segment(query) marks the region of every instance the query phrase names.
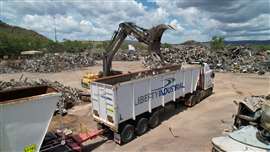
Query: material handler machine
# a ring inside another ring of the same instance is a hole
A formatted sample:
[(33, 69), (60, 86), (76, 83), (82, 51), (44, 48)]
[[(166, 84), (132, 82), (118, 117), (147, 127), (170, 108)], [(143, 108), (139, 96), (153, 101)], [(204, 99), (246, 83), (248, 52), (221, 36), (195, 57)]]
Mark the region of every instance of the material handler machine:
[(136, 38), (138, 41), (148, 45), (148, 50), (151, 54), (152, 52), (153, 57), (160, 59), (161, 63), (163, 61), (162, 58), (160, 50), (160, 44), (161, 38), (165, 30), (170, 29), (174, 29), (173, 27), (169, 25), (161, 24), (150, 29), (146, 29), (138, 26), (133, 23), (129, 22), (124, 22), (120, 24), (119, 23), (119, 27), (117, 31), (115, 31), (109, 44), (104, 54), (103, 55), (103, 71), (98, 74), (90, 73), (85, 74), (82, 79), (81, 83), (84, 88), (89, 88), (89, 84), (95, 80), (99, 78), (107, 76), (114, 75), (122, 74), (122, 72), (120, 71), (112, 70), (112, 61), (114, 56), (126, 38), (129, 36)]
[(114, 34), (110, 43), (105, 52), (103, 60), (103, 76), (106, 76), (113, 75), (112, 66), (112, 61), (113, 57), (118, 50), (121, 45), (126, 38), (129, 35), (136, 38), (138, 41), (144, 43), (148, 45), (148, 50), (156, 56), (160, 58), (162, 62), (161, 50), (160, 52), (161, 38), (162, 36), (164, 31), (168, 29), (174, 29), (173, 27), (169, 25), (161, 24), (152, 28), (148, 30), (138, 26), (133, 23), (129, 22), (125, 22), (120, 24), (118, 29)]

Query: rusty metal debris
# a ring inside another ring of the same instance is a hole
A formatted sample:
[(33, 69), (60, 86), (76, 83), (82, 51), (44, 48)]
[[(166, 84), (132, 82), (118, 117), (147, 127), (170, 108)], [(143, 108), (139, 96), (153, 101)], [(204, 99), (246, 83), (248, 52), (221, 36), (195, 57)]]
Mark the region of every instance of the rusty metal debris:
[[(266, 52), (255, 50), (251, 48), (243, 46), (235, 46), (227, 47), (223, 50), (219, 51), (211, 51), (211, 49), (205, 45), (196, 43), (196, 44), (177, 45), (171, 48), (163, 48), (161, 52), (166, 64), (178, 64), (196, 62), (206, 62), (217, 71), (224, 72), (228, 72), (253, 73), (263, 74), (270, 71), (270, 55)], [(148, 55), (144, 57), (143, 64), (149, 68), (154, 68), (161, 67), (162, 65), (159, 60), (155, 60), (152, 55)]]
[(13, 68), (12, 68), (0, 65), (0, 74), (7, 73), (16, 73), (21, 71)]
[(34, 86), (44, 85), (49, 86), (54, 88), (58, 91), (62, 93), (61, 97), (58, 103), (58, 108), (68, 109), (75, 105), (76, 103), (80, 102), (80, 97), (79, 92), (80, 94), (81, 90), (75, 88), (69, 87), (64, 85), (59, 82), (55, 81), (51, 81), (44, 79), (40, 79), (36, 81), (32, 80), (30, 80), (22, 75), (18, 80), (12, 79), (9, 81), (0, 81), (0, 90), (7, 90), (21, 87)]
[(24, 59), (8, 63), (5, 64), (7, 65), (2, 65), (0, 68), (0, 73), (5, 73), (26, 72), (42, 72), (40, 73), (47, 72), (58, 72), (68, 70), (75, 69), (83, 67), (91, 66), (95, 64), (95, 60), (92, 58), (90, 54), (86, 53), (74, 53), (76, 54), (68, 53), (64, 53), (60, 54), (56, 53), (55, 54), (51, 53), (48, 53), (41, 57), (35, 57), (28, 59)]
[(139, 60), (139, 56), (138, 53), (131, 53), (121, 52), (117, 52), (113, 59), (115, 61), (138, 61)]
[(173, 137), (177, 138), (178, 137), (180, 136), (175, 135), (171, 127), (169, 127), (169, 130)]
[[(52, 53), (44, 54), (44, 56), (38, 56), (30, 58), (16, 60), (6, 61), (8, 62), (3, 61), (4, 63), (0, 64), (0, 74), (3, 73), (10, 73), (27, 72), (31, 72), (48, 73), (65, 71), (85, 67), (91, 66), (95, 65), (95, 60), (102, 60), (103, 56), (101, 52), (99, 53), (60, 53), (62, 54), (56, 53)], [(135, 61), (139, 60), (139, 56), (138, 53), (130, 53), (122, 51), (123, 52), (118, 52), (114, 57), (115, 62), (116, 61)], [(1, 59), (0, 62), (1, 63)]]
[(253, 96), (244, 98), (242, 102), (241, 100), (238, 105), (238, 110), (236, 116), (235, 115), (234, 126), (237, 128), (248, 125), (254, 125), (255, 127), (259, 127), (257, 126), (260, 125), (260, 119), (262, 112), (262, 107), (265, 103), (270, 102), (270, 94), (266, 96)]
[[(135, 61), (139, 60), (139, 54), (137, 52), (133, 52), (129, 53), (128, 51), (120, 51), (116, 53), (113, 58), (113, 61)], [(103, 55), (102, 51), (98, 52), (95, 52), (91, 54), (92, 58), (96, 60), (101, 60), (103, 59)]]

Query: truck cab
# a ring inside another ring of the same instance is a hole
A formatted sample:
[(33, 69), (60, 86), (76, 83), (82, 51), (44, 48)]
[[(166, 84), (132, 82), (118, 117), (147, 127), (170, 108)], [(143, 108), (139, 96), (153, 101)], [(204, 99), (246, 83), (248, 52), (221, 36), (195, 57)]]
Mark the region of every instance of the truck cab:
[(211, 88), (215, 87), (214, 86), (214, 80), (215, 74), (213, 70), (209, 68), (211, 67), (206, 63), (204, 63), (203, 62), (202, 67), (203, 65), (202, 72), (204, 75), (203, 89), (205, 90)]

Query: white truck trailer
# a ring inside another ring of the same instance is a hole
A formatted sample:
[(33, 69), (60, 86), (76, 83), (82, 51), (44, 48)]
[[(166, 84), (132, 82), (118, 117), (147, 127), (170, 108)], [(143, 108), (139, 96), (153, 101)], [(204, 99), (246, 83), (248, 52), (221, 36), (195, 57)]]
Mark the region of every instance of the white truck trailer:
[(114, 132), (114, 139), (118, 144), (130, 142), (136, 135), (143, 135), (149, 128), (153, 128), (159, 125), (160, 121), (159, 116), (160, 111), (167, 103), (172, 102), (178, 103), (184, 101), (187, 106), (192, 106), (204, 98), (212, 93), (214, 73), (205, 62), (202, 64), (182, 65), (177, 65), (165, 67), (158, 69), (148, 70), (137, 72), (102, 78), (95, 81), (90, 84), (93, 118), (103, 127), (108, 128)]

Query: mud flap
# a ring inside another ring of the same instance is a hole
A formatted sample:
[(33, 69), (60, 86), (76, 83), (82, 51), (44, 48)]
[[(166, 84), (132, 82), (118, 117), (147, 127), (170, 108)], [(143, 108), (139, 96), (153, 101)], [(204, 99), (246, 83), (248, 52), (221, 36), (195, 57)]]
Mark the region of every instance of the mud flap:
[(118, 144), (120, 145), (121, 143), (121, 138), (120, 134), (119, 134), (115, 132), (114, 133), (114, 141)]

